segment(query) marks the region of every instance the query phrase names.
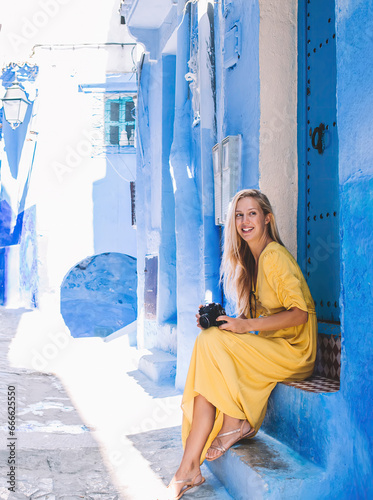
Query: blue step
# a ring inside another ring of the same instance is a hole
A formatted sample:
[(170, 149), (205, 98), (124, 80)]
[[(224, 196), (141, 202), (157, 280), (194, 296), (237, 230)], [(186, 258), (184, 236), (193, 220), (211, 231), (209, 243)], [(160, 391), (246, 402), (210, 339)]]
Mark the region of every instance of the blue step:
[(235, 500), (313, 500), (325, 498), (324, 491), (326, 474), (325, 470), (302, 457), (287, 446), (261, 431), (255, 437), (249, 440), (244, 440), (227, 451), (224, 456), (212, 462), (205, 462), (214, 474), (222, 483)]

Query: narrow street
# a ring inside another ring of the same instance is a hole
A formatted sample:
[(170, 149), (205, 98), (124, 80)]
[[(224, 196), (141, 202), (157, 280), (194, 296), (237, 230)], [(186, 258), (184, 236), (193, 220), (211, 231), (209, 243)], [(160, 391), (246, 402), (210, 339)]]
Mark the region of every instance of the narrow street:
[[(141, 353), (129, 345), (126, 336), (106, 343), (98, 338), (73, 339), (67, 335), (60, 318), (45, 319), (40, 311), (13, 310), (0, 308), (1, 374), (1, 460), (0, 499), (85, 500), (143, 500), (161, 498), (167, 484), (176, 468), (181, 455), (180, 427), (181, 417), (180, 405), (181, 395), (171, 386), (158, 387), (137, 370), (137, 362)], [(16, 430), (15, 434), (16, 446), (14, 459), (16, 463), (15, 494), (8, 491), (10, 444), (6, 405), (8, 388), (13, 386), (16, 394)], [(185, 498), (218, 499), (227, 500), (231, 498), (206, 466), (202, 468), (207, 484), (189, 493)]]

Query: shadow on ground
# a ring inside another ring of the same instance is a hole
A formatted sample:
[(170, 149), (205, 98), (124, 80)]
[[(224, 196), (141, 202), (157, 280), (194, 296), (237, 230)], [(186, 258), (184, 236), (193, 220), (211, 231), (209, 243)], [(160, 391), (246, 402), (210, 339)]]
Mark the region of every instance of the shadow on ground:
[[(165, 485), (170, 482), (181, 461), (183, 451), (181, 439), (181, 426), (177, 426), (136, 434), (127, 437), (148, 463), (153, 472), (161, 478)], [(201, 471), (206, 481), (201, 487), (190, 490), (185, 498), (214, 499), (229, 500), (231, 498), (218, 480), (211, 472), (206, 465), (202, 465)]]

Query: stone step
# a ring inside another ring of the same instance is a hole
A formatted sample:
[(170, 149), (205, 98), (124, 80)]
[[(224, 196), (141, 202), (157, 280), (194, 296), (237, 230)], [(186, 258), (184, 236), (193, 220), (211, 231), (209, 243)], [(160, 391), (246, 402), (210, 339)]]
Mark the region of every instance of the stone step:
[(138, 364), (138, 369), (154, 382), (158, 384), (169, 384), (174, 382), (176, 371), (176, 356), (166, 352), (156, 349), (148, 349), (146, 354), (142, 355)]
[(261, 431), (255, 437), (249, 440), (245, 440), (229, 449), (224, 456), (212, 462), (205, 462), (214, 474), (222, 483), (235, 500), (315, 500), (326, 498), (323, 494), (323, 485), (326, 474), (325, 470), (302, 457), (287, 446)]

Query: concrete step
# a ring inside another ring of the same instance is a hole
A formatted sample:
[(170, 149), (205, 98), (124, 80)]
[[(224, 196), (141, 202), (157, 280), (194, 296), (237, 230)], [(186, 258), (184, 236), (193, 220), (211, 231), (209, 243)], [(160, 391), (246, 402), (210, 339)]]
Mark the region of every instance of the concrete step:
[(323, 485), (325, 478), (325, 470), (306, 460), (287, 446), (261, 431), (255, 437), (249, 440), (245, 440), (229, 449), (224, 456), (212, 462), (205, 462), (214, 474), (222, 483), (235, 500), (300, 500), (319, 500), (326, 497), (323, 494)]
[(158, 384), (169, 384), (174, 382), (176, 371), (176, 356), (166, 352), (156, 349), (149, 349), (139, 359), (138, 369), (154, 382)]

